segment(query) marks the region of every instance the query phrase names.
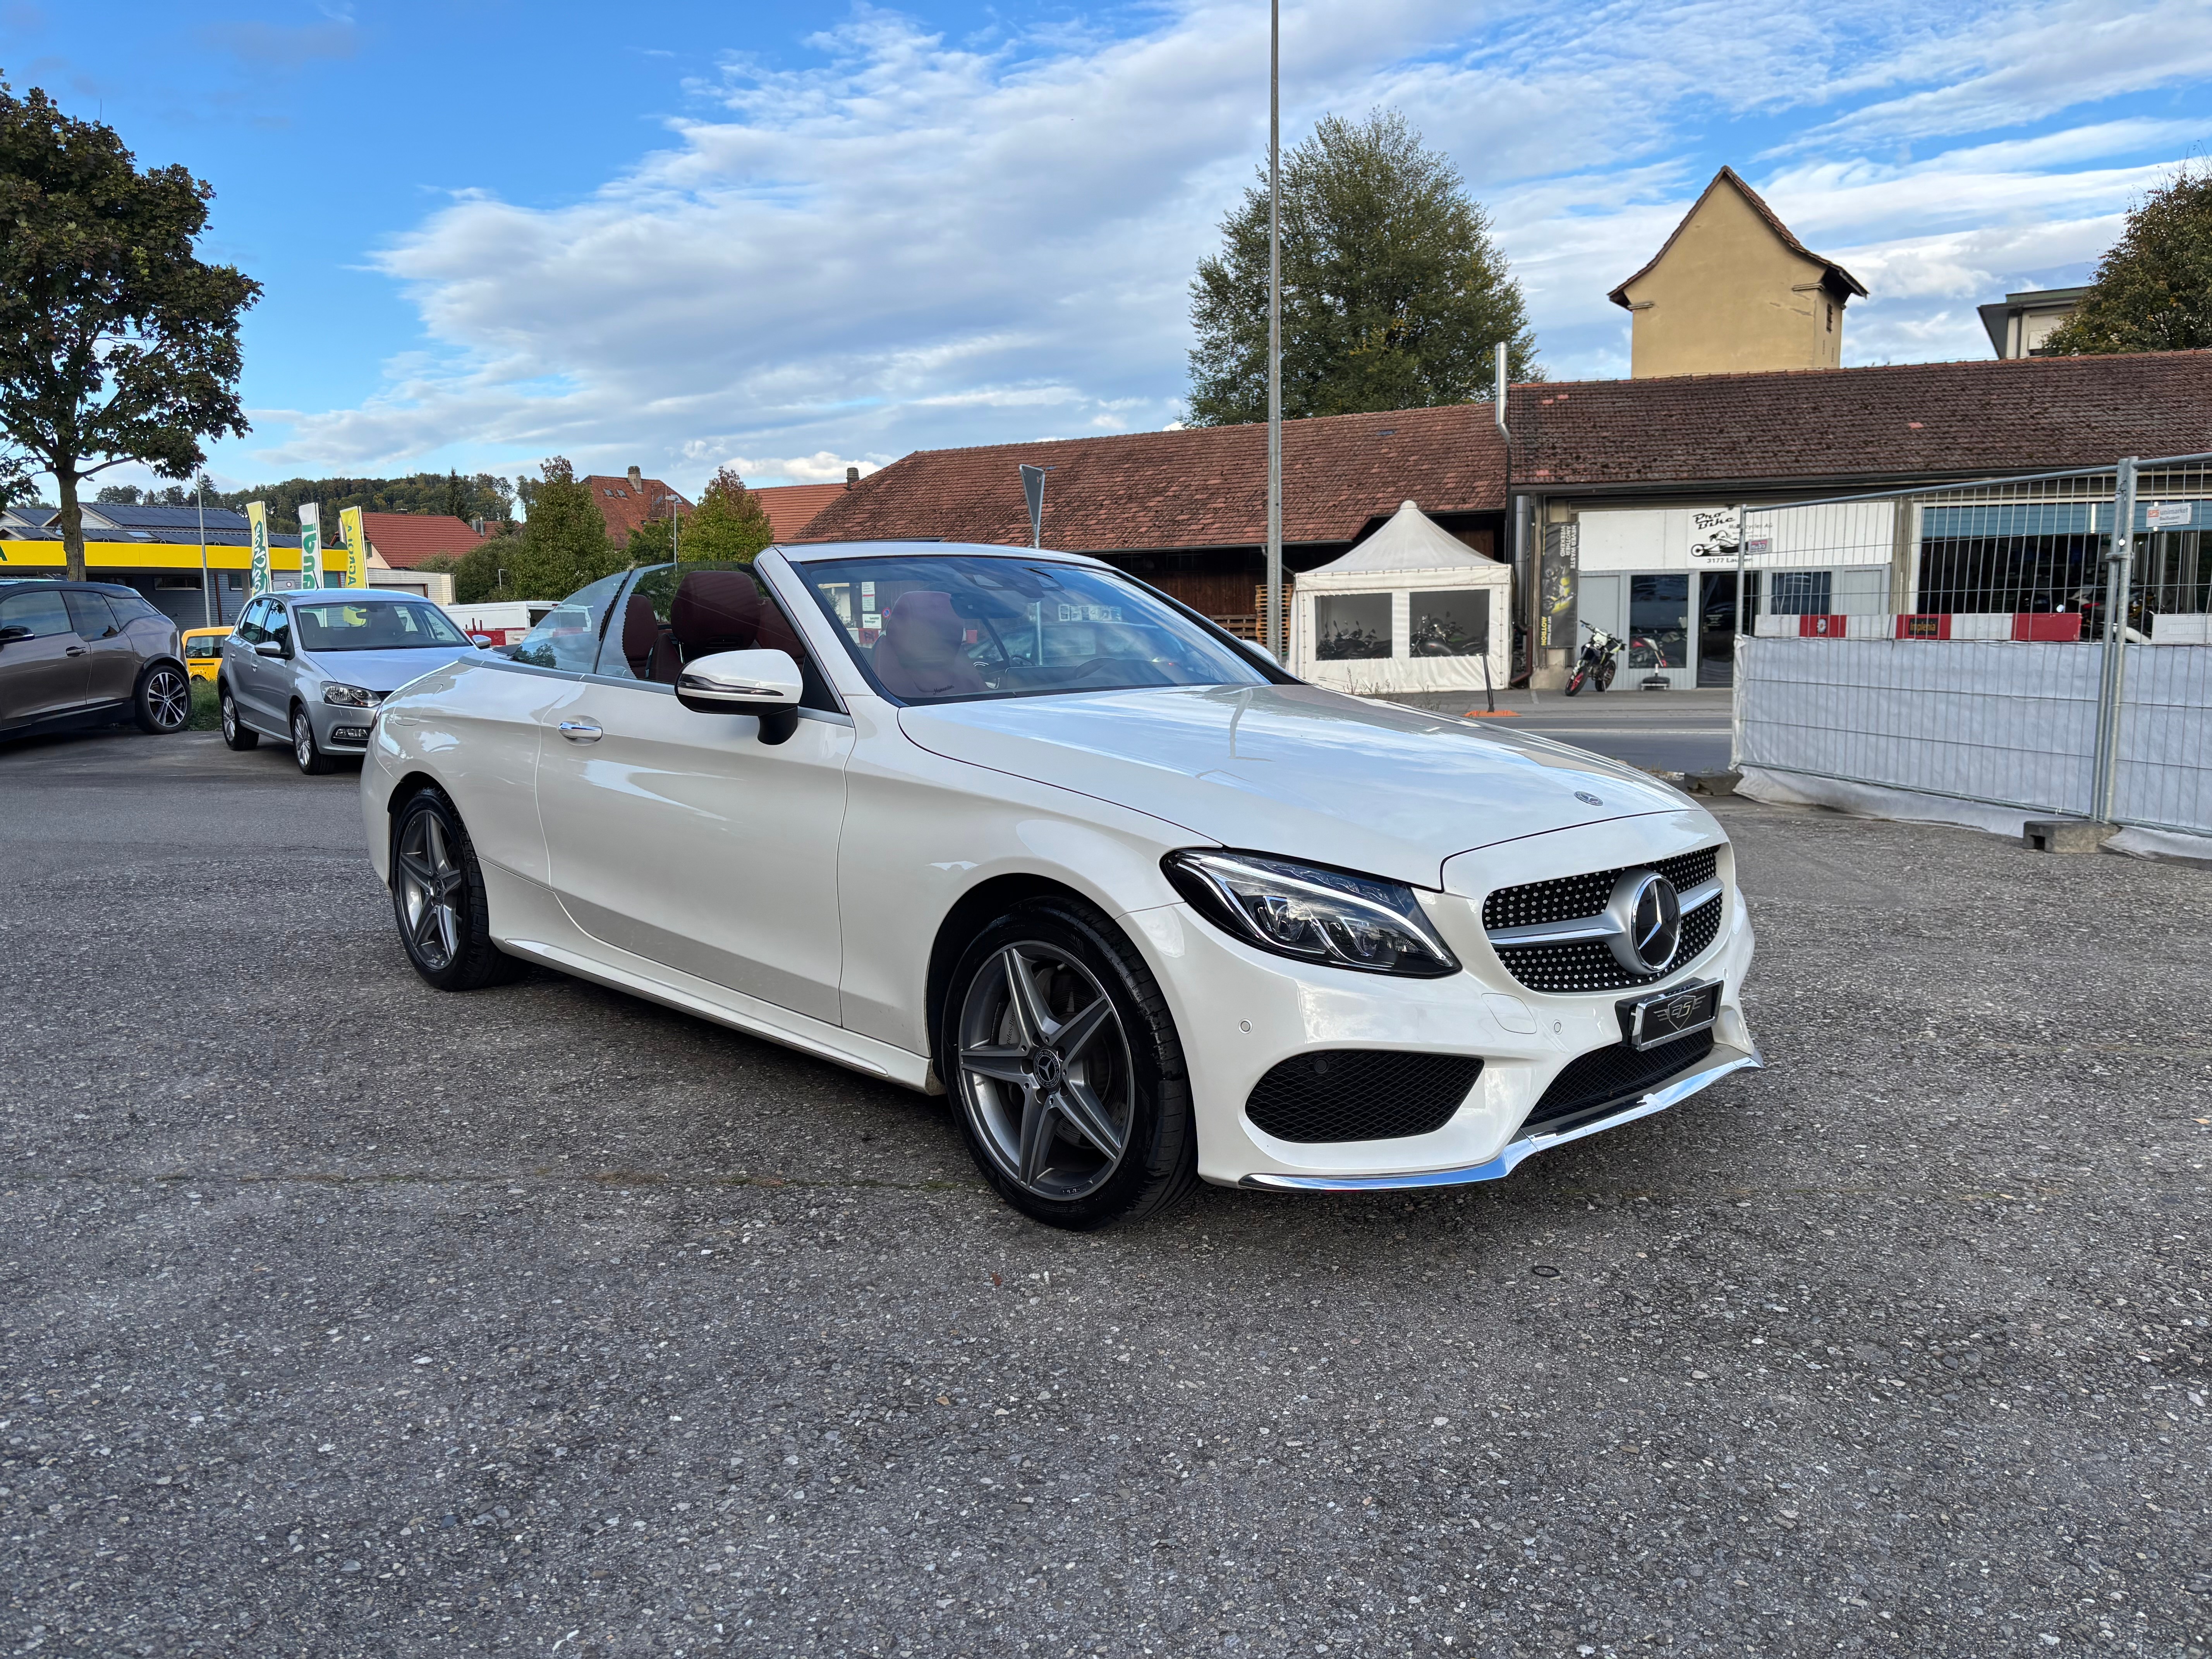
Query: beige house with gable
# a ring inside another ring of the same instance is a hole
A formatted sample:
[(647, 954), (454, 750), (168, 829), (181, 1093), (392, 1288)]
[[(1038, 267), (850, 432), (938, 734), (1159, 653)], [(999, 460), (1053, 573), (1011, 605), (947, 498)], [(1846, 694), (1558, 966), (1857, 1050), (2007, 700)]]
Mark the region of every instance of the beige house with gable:
[(1650, 262), (1611, 292), (1611, 301), (1632, 312), (1632, 378), (1839, 368), (1844, 309), (1850, 298), (1869, 292), (1846, 269), (1807, 249), (1732, 168), (1723, 167)]

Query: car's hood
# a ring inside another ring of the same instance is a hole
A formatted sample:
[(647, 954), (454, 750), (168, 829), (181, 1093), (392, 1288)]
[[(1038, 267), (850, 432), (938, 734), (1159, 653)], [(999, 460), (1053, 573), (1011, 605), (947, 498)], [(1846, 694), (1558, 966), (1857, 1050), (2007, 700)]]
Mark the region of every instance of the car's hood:
[(325, 651), (306, 653), (310, 670), (326, 679), (387, 693), (423, 675), (446, 666), (448, 663), (472, 661), (482, 654), (476, 647), (428, 647), (381, 651)]
[(900, 710), (900, 727), (915, 744), (938, 754), (1101, 798), (1176, 823), (1216, 842), (1359, 870), (1435, 888), (1445, 859), (1499, 842), (1636, 814), (1680, 811), (1687, 799), (1646, 774), (1565, 745), (1301, 685), (1250, 688), (1173, 688), (912, 706)]

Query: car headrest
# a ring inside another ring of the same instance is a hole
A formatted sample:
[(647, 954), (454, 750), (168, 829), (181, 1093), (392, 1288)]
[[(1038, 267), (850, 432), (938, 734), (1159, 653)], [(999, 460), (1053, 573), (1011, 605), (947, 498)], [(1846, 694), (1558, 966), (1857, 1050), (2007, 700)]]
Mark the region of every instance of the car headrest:
[(913, 590), (899, 596), (885, 619), (884, 633), (898, 656), (908, 665), (917, 668), (942, 666), (961, 651), (966, 625), (954, 611), (949, 592), (933, 590)]
[(683, 575), (671, 607), (670, 625), (687, 661), (706, 654), (753, 647), (759, 630), (762, 602), (756, 580), (748, 571), (696, 571)]
[(626, 603), (620, 647), (634, 675), (641, 681), (652, 678), (653, 653), (662, 640), (662, 626), (650, 600), (642, 594), (633, 593)]

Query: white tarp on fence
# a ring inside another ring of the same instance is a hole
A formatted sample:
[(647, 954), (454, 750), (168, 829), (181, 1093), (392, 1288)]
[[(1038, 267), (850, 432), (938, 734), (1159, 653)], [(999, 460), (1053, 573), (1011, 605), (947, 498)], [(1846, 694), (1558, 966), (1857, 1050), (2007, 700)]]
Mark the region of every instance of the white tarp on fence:
[[(1746, 637), (1737, 646), (1736, 761), (1739, 767), (1979, 801), (2053, 816), (2086, 817), (2091, 810), (2103, 643), (2075, 644)], [(2128, 650), (2114, 818), (2120, 823), (2212, 836), (2212, 647), (2135, 647)]]

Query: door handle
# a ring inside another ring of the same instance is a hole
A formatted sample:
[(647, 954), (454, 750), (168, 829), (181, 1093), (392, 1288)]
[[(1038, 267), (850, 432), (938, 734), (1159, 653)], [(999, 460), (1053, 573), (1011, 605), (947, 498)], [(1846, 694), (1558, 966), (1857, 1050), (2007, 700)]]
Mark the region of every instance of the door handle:
[(590, 743), (598, 741), (603, 735), (603, 729), (599, 724), (583, 720), (562, 720), (558, 726), (559, 733), (569, 741), (576, 743)]

